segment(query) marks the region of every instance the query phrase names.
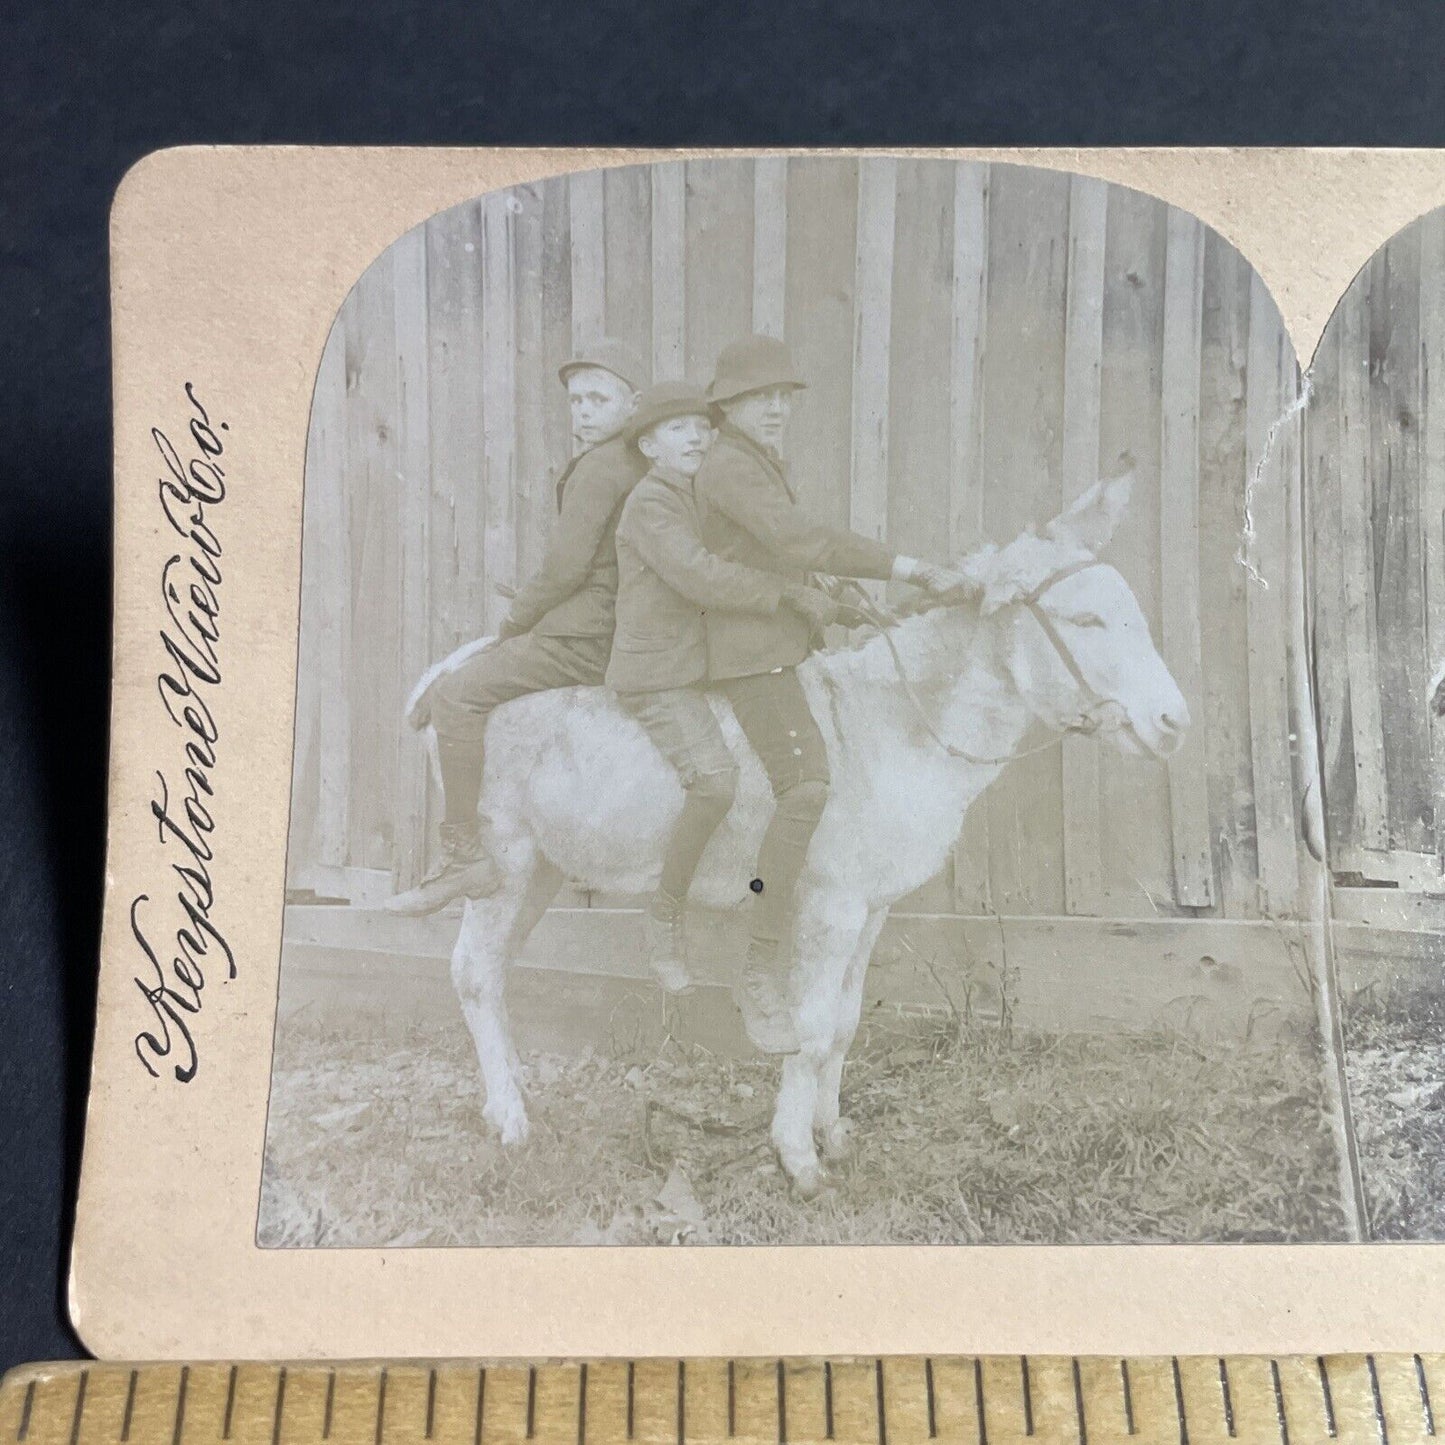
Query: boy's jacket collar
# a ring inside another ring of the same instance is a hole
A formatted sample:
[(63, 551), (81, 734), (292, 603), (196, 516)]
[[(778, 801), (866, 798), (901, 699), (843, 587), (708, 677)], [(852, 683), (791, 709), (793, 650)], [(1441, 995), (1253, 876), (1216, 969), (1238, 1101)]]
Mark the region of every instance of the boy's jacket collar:
[(693, 483), (693, 479), (673, 469), (654, 462), (646, 474), (680, 491), (691, 492)]

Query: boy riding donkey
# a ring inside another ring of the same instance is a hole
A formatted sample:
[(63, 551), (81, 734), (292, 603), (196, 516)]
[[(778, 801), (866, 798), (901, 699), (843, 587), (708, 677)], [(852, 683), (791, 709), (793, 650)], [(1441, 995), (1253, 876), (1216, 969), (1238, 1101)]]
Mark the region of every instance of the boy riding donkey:
[[(752, 1042), (764, 1052), (789, 1053), (798, 1049), (791, 1009), (794, 897), (809, 845), (828, 801), (830, 778), (825, 745), (795, 673), (825, 623), (833, 620), (837, 605), (811, 606), (818, 593), (809, 588), (810, 605), (756, 615), (709, 609), (707, 616), (708, 685), (726, 697), (769, 778), (777, 805), (759, 851), (748, 954), (737, 997)], [(970, 578), (953, 570), (904, 556), (875, 540), (817, 523), (798, 505), (781, 452), (795, 394), (806, 387), (784, 342), (756, 334), (731, 343), (720, 353), (708, 394), (720, 430), (693, 483), (702, 545), (716, 558), (763, 572), (792, 588), (807, 583), (813, 574), (910, 582), (936, 596), (976, 590)]]
[(688, 987), (684, 931), (685, 908), (691, 883), (704, 851), (733, 804), (739, 771), (703, 689), (708, 673), (707, 618), (722, 610), (739, 621), (762, 622), (787, 611), (806, 629), (829, 620), (836, 608), (830, 598), (800, 581), (714, 557), (703, 547), (693, 481), (714, 439), (709, 403), (703, 393), (684, 382), (661, 383), (645, 393), (623, 433), (651, 465), (627, 499), (615, 534), (619, 568), (615, 635), (606, 680), (625, 710), (641, 723), (660, 752), (673, 764), (684, 789), (683, 807), (664, 849), (661, 883), (643, 919), (649, 962), (664, 988), (677, 993)]
[(614, 535), (623, 504), (648, 464), (620, 434), (649, 378), (643, 363), (617, 341), (602, 339), (563, 364), (558, 375), (568, 392), (572, 431), (581, 448), (557, 481), (559, 517), (537, 574), (518, 592), (494, 642), (435, 679), (426, 695), (436, 736), (444, 797), (441, 863), (417, 886), (387, 901), (389, 911), (415, 916), (431, 913), (460, 897), (484, 897), (496, 888), (501, 876), (486, 847), (478, 821), (485, 730), (491, 712), (503, 702), (538, 691), (603, 682), (612, 641), (618, 563)]

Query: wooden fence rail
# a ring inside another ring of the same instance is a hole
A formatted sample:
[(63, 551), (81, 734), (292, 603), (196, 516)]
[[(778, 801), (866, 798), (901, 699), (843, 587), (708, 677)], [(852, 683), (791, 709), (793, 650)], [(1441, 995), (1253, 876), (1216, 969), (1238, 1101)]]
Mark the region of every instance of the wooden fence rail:
[[(1012, 166), (887, 159), (707, 160), (587, 173), (496, 193), (434, 217), (379, 256), (346, 299), (319, 367), (308, 450), (290, 886), (360, 903), (417, 874), (435, 818), (419, 744), (400, 724), (401, 701), (425, 663), (496, 624), (505, 604), (497, 587), (523, 578), (539, 560), (554, 510), (552, 477), (569, 455), (568, 414), (554, 368), (576, 344), (608, 331), (650, 356), (658, 374), (706, 379), (723, 344), (751, 328), (786, 336), (810, 384), (789, 444), (802, 501), (820, 516), (936, 558), (1043, 523), (1128, 450), (1136, 457), (1140, 485), (1109, 557), (1129, 578), (1197, 720), (1186, 745), (1165, 769), (1078, 740), (1015, 765), (971, 814), (950, 866), (913, 900), (924, 911), (959, 914), (1260, 917), (1291, 912), (1298, 892), (1298, 789), (1285, 719), (1292, 638), (1286, 536), (1298, 444), (1297, 371), (1275, 307), (1242, 257), (1192, 218), (1140, 193), (1060, 173)], [(1412, 800), (1390, 793), (1390, 761), (1352, 805), (1374, 841), (1427, 846)], [(1321, 623), (1350, 623), (1353, 652), (1382, 660), (1385, 676), (1347, 675), (1347, 685), (1381, 690), (1401, 680), (1357, 610), (1315, 602)], [(1421, 591), (1405, 587), (1388, 608), (1426, 627)], [(1327, 543), (1359, 550), (1361, 518)], [(1426, 443), (1445, 452), (1445, 423), (1437, 422)]]

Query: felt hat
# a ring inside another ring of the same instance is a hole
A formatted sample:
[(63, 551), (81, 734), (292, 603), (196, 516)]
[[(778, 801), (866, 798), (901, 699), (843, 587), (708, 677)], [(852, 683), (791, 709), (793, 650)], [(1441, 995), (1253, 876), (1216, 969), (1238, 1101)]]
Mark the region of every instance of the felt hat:
[(635, 411), (626, 423), (622, 434), (628, 442), (634, 443), (655, 425), (678, 417), (696, 415), (711, 423), (709, 401), (700, 389), (685, 381), (669, 381), (652, 386), (642, 393)]
[(580, 349), (559, 368), (558, 375), (561, 382), (565, 385), (571, 372), (585, 368), (600, 368), (613, 374), (637, 391), (647, 386), (650, 380), (650, 370), (639, 356), (623, 343), (613, 338), (603, 337)]
[(724, 402), (754, 391), (780, 387), (803, 388), (807, 385), (798, 374), (786, 343), (769, 336), (756, 334), (735, 341), (724, 347), (718, 358), (714, 377), (708, 389), (708, 398), (715, 403)]

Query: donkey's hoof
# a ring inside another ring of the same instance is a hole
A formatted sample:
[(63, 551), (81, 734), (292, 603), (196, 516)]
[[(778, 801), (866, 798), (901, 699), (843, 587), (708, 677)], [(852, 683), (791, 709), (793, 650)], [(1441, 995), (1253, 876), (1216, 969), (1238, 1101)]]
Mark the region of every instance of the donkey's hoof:
[(676, 960), (667, 958), (655, 958), (649, 961), (653, 976), (666, 995), (676, 998), (687, 996), (695, 991), (695, 985), (685, 965)]
[(815, 1202), (831, 1191), (827, 1178), (821, 1166), (815, 1164), (806, 1166), (792, 1177), (793, 1189), (798, 1198), (806, 1202)]
[(851, 1156), (853, 1148), (854, 1125), (852, 1120), (843, 1116), (822, 1132), (822, 1151), (825, 1159), (830, 1162), (839, 1162)]
[(484, 1119), (497, 1133), (503, 1146), (512, 1146), (524, 1143), (529, 1136), (530, 1128), (524, 1108), (519, 1102), (512, 1106), (494, 1110), (489, 1106), (483, 1110)]

